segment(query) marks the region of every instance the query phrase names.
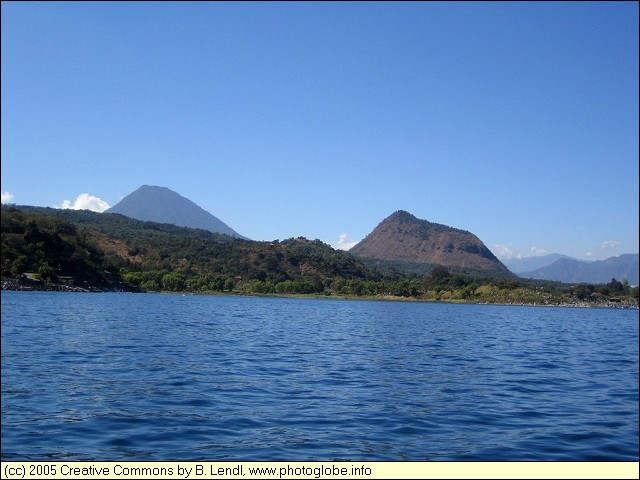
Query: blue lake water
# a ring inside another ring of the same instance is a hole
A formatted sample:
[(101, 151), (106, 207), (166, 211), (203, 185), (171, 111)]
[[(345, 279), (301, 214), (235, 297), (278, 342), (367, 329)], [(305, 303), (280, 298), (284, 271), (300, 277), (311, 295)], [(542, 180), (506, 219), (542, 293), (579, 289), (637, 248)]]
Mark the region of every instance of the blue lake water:
[(462, 305), (401, 302), (146, 294), (27, 292), (2, 291), (2, 460), (203, 460), (317, 460), (458, 461), (475, 460), (638, 461), (638, 310)]

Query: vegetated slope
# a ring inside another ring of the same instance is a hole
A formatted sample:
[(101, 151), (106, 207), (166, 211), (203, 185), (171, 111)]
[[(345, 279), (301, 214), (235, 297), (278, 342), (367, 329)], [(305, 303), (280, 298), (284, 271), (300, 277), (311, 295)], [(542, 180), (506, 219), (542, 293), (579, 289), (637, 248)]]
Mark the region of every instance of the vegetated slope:
[(106, 213), (118, 213), (138, 220), (151, 221), (207, 230), (212, 232), (225, 234), (239, 238), (245, 238), (219, 219), (193, 202), (166, 187), (144, 185), (125, 197), (118, 203), (106, 211)]
[[(276, 284), (289, 282), (283, 289), (291, 290), (282, 293), (310, 293), (323, 290), (336, 278), (375, 281), (380, 278), (378, 274), (346, 252), (335, 250), (318, 240), (312, 241), (302, 238), (268, 242), (257, 242), (239, 239), (203, 230), (132, 219), (121, 215), (25, 206), (10, 209), (3, 206), (3, 261), (5, 257), (5, 226), (8, 234), (12, 229), (8, 220), (16, 216), (25, 217), (25, 222), (38, 218), (45, 218), (46, 222), (64, 225), (89, 243), (94, 255), (108, 258), (111, 271), (120, 272), (123, 281), (145, 288), (163, 289), (162, 276), (177, 273), (184, 281), (181, 290), (187, 288), (189, 279), (199, 279), (193, 283), (198, 290), (216, 289), (226, 282), (229, 291), (236, 283), (264, 282), (257, 288), (275, 291)], [(14, 263), (18, 255), (7, 256), (6, 270), (3, 263), (3, 273), (19, 274), (37, 270), (36, 259), (32, 259), (23, 267)], [(30, 243), (24, 237), (24, 229), (18, 234), (23, 235), (22, 243)], [(62, 263), (58, 261), (52, 267), (57, 270)], [(48, 238), (47, 243), (53, 245), (57, 243)], [(65, 251), (59, 251), (60, 256), (65, 257)]]
[(411, 272), (422, 273), (428, 272), (437, 266), (442, 266), (452, 271), (472, 276), (510, 278), (514, 276), (476, 236), (466, 231), (419, 219), (407, 212), (400, 210), (385, 219), (366, 237), (349, 251), (358, 258), (378, 267), (390, 267)]
[(118, 269), (92, 240), (89, 232), (60, 218), (24, 213), (15, 209), (3, 209), (1, 219), (2, 243), (2, 262), (1, 266), (3, 279), (22, 280), (26, 278), (29, 284), (37, 284), (36, 279), (46, 283), (60, 283), (69, 288), (96, 289), (128, 289), (122, 282)]

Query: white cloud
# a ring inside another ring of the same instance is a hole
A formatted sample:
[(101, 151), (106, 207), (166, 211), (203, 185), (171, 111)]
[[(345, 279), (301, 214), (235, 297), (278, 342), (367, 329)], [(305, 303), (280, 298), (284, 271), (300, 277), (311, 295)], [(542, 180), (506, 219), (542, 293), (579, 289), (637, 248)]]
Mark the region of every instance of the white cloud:
[(506, 260), (510, 259), (517, 258), (517, 259), (522, 258), (522, 255), (517, 253), (513, 251), (510, 247), (498, 244), (494, 244), (494, 250), (495, 254), (498, 258)]
[(339, 234), (339, 239), (337, 243), (331, 244), (334, 249), (344, 250), (348, 250), (357, 244), (359, 242), (354, 240), (350, 239), (346, 233)]
[(540, 256), (545, 255), (548, 253), (545, 249), (534, 246), (533, 245), (530, 249), (530, 252), (532, 256)]
[(613, 240), (609, 240), (603, 242), (600, 248), (601, 250), (614, 249), (621, 245), (622, 242)]
[(534, 246), (530, 247), (527, 254), (523, 254), (514, 250), (508, 246), (498, 244), (494, 244), (494, 253), (499, 259), (503, 260), (507, 260), (529, 258), (535, 256), (547, 255), (547, 250)]
[(8, 203), (12, 201), (14, 197), (14, 195), (9, 192), (2, 191), (1, 194), (1, 203)]
[(595, 256), (595, 253), (594, 253), (590, 251), (586, 252), (585, 253), (585, 257), (590, 258)]
[(88, 194), (89, 193), (81, 193), (76, 199), (73, 203), (68, 200), (64, 200), (63, 203), (56, 208), (82, 210), (89, 210), (97, 212), (102, 212), (110, 208), (110, 205), (99, 198)]

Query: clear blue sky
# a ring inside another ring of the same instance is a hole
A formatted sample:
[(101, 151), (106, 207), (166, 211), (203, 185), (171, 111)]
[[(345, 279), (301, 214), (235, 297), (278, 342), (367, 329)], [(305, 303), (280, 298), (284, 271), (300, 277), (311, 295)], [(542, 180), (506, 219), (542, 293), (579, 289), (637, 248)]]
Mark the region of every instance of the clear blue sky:
[(195, 3), (2, 2), (2, 202), (46, 206), (111, 206), (143, 184), (167, 186), (211, 212), (241, 234), (260, 241), (303, 236), (333, 244), (359, 241), (394, 210), (405, 209), (420, 218), (473, 232), (500, 258), (557, 252), (580, 258), (600, 259), (638, 251), (639, 185), (638, 2), (462, 3), (407, 2)]

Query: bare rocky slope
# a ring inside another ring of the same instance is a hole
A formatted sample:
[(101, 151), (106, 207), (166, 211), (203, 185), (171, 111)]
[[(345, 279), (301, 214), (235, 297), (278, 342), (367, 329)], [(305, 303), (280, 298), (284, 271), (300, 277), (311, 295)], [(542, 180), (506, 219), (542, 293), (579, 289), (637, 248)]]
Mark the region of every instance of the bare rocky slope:
[(366, 237), (349, 251), (354, 256), (380, 268), (391, 268), (418, 273), (427, 273), (437, 266), (442, 266), (453, 272), (461, 273), (473, 276), (514, 278), (514, 276), (483, 243), (478, 237), (469, 232), (420, 219), (405, 211), (399, 210), (384, 220)]

